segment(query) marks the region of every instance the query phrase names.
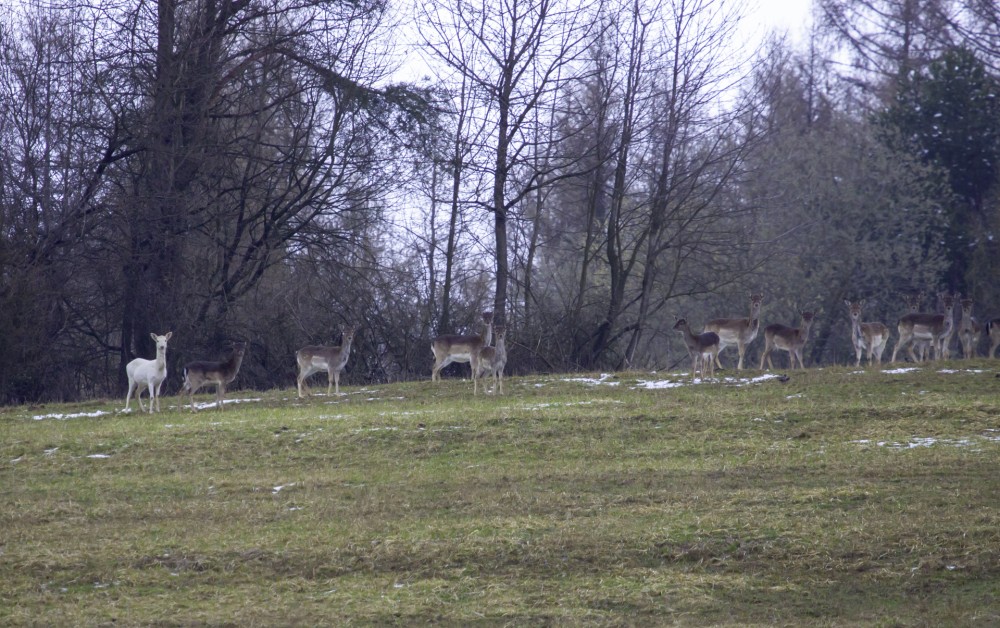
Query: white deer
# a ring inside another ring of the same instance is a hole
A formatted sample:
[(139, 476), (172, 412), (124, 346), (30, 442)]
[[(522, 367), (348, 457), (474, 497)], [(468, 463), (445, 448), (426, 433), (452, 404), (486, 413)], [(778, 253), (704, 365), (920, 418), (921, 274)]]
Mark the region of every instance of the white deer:
[(165, 335), (150, 334), (156, 345), (156, 358), (152, 360), (141, 358), (135, 358), (126, 365), (126, 372), (128, 379), (128, 389), (125, 412), (129, 410), (131, 396), (134, 390), (141, 410), (145, 412), (141, 397), (142, 390), (139, 385), (144, 385), (148, 388), (150, 400), (149, 414), (153, 413), (154, 401), (156, 408), (156, 412), (160, 412), (159, 389), (166, 376), (166, 356), (167, 344), (173, 333), (168, 331)]

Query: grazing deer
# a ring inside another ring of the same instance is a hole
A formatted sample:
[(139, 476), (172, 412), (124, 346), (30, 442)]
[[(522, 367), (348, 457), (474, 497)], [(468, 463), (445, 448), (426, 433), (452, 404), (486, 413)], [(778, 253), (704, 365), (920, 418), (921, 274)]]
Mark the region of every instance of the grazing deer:
[(692, 362), (691, 380), (695, 380), (700, 362), (702, 378), (705, 378), (705, 365), (707, 360), (709, 378), (714, 375), (714, 368), (717, 357), (722, 345), (720, 337), (717, 333), (709, 331), (696, 335), (691, 330), (689, 324), (684, 317), (676, 321), (673, 329), (681, 333)]
[[(483, 331), (478, 335), (456, 335), (452, 334), (440, 335), (433, 339), (431, 348), (434, 356), (434, 364), (432, 368), (432, 381), (440, 380), (440, 371), (448, 365), (454, 362), (471, 362), (473, 355), (478, 353), (480, 349), (489, 345), (492, 339), (493, 319), (493, 312), (483, 312), (482, 317), (484, 325)], [(476, 375), (473, 370), (472, 376)]]
[(205, 361), (193, 361), (184, 366), (184, 383), (181, 394), (187, 391), (189, 395), (191, 410), (195, 411), (193, 396), (195, 392), (203, 386), (210, 384), (216, 384), (217, 388), (216, 393), (217, 409), (222, 410), (225, 387), (234, 380), (240, 368), (247, 346), (245, 342), (236, 342), (233, 346), (232, 354), (223, 362)]
[(880, 322), (861, 322), (861, 312), (866, 300), (852, 302), (845, 299), (845, 304), (848, 308), (852, 331), (852, 341), (856, 354), (856, 367), (860, 366), (863, 353), (867, 350), (869, 366), (881, 363), (881, 359), (889, 337), (889, 329)]
[(493, 381), (492, 392), (502, 394), (503, 373), (507, 357), (505, 342), (505, 326), (499, 324), (494, 330), (494, 336), (496, 340), (496, 347), (487, 346), (480, 348), (478, 352), (470, 362), (474, 378), (474, 394), (477, 394), (477, 381), (482, 376), (488, 374)]
[(912, 344), (916, 340), (929, 340), (933, 359), (948, 359), (948, 345), (954, 329), (954, 296), (946, 293), (938, 293), (942, 305), (943, 313), (939, 314), (912, 312), (905, 315), (900, 319), (897, 326), (899, 334), (899, 338), (893, 351), (892, 362), (896, 362), (898, 353), (902, 348), (906, 348), (911, 359), (915, 362), (919, 361), (913, 351)]
[(342, 341), (340, 346), (306, 346), (296, 352), (296, 359), (298, 367), (297, 384), (299, 398), (303, 398), (303, 388), (308, 395), (308, 386), (304, 381), (311, 375), (318, 372), (326, 372), (328, 376), (328, 386), (327, 395), (330, 395), (331, 389), (335, 387), (336, 394), (339, 395), (339, 378), (348, 360), (352, 342), (356, 332), (356, 327), (347, 327), (342, 333)]
[(987, 325), (987, 333), (990, 339), (990, 348), (988, 357), (993, 358), (997, 348), (1000, 347), (1000, 318), (994, 318), (989, 321)]
[(769, 369), (774, 369), (770, 354), (774, 348), (789, 352), (790, 368), (794, 371), (797, 358), (800, 368), (805, 369), (802, 354), (803, 349), (807, 341), (814, 318), (814, 312), (804, 311), (801, 314), (801, 323), (799, 328), (794, 328), (779, 324), (772, 324), (767, 326), (764, 331), (765, 341), (765, 348), (760, 361), (760, 369), (764, 370), (764, 364), (766, 359)]
[(982, 334), (982, 325), (973, 318), (971, 314), (973, 303), (973, 299), (963, 299), (960, 301), (962, 314), (960, 323), (958, 329), (959, 338), (963, 348), (964, 358), (969, 359), (976, 357), (976, 349)]
[(135, 358), (126, 365), (126, 372), (128, 379), (128, 388), (125, 411), (129, 411), (130, 399), (134, 389), (141, 411), (145, 412), (141, 398), (142, 389), (140, 385), (146, 385), (148, 389), (150, 400), (149, 414), (153, 413), (155, 401), (156, 411), (160, 412), (160, 398), (159, 389), (166, 376), (166, 356), (167, 344), (173, 333), (168, 331), (165, 335), (150, 334), (156, 345), (156, 357), (153, 361), (141, 358)]
[(718, 353), (728, 346), (736, 344), (739, 356), (737, 369), (742, 371), (747, 347), (758, 335), (760, 311), (764, 295), (749, 293), (749, 316), (745, 318), (722, 318), (710, 320), (704, 327), (704, 332), (711, 332), (717, 334), (719, 338), (719, 349), (714, 358), (715, 364), (719, 369), (723, 368), (719, 360)]

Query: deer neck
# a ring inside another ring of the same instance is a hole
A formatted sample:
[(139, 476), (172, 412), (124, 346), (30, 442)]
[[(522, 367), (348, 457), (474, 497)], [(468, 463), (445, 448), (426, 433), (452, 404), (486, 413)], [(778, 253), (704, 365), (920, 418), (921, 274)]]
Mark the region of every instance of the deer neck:
[(343, 360), (345, 356), (349, 354), (353, 340), (353, 337), (347, 338), (345, 337), (342, 341), (340, 348), (340, 358)]
[(227, 376), (231, 375), (236, 372), (240, 368), (244, 353), (242, 352), (235, 352), (223, 365), (223, 370)]

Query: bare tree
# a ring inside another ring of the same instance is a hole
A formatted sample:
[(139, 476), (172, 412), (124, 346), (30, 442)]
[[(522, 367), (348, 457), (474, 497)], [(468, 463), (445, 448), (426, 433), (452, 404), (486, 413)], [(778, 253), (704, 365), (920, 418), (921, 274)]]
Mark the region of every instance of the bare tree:
[(482, 147), (491, 157), (477, 174), (491, 179), (489, 196), (477, 202), (493, 215), (493, 234), (495, 243), (496, 283), (494, 309), (497, 325), (505, 323), (509, 274), (508, 249), (508, 219), (510, 211), (540, 185), (545, 185), (550, 173), (539, 172), (513, 179), (512, 173), (521, 166), (530, 167), (531, 152), (527, 149), (535, 139), (531, 126), (533, 110), (554, 95), (561, 85), (573, 77), (568, 70), (587, 40), (590, 24), (583, 19), (583, 10), (557, 0), (518, 0), (500, 4), (485, 2), (479, 5), (441, 0), (424, 4), (423, 17), (428, 28), (423, 30), (426, 46), (444, 66), (469, 82), (478, 102), (473, 112), (485, 123), (488, 134)]

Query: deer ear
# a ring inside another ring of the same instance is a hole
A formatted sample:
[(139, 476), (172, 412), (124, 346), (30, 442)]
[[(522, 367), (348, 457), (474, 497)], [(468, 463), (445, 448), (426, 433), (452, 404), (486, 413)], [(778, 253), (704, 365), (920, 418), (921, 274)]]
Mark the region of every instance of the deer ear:
[(168, 341), (172, 336), (172, 331), (168, 331), (165, 337)]
[(154, 342), (158, 340), (158, 338), (156, 334), (152, 332), (150, 332), (150, 335)]

